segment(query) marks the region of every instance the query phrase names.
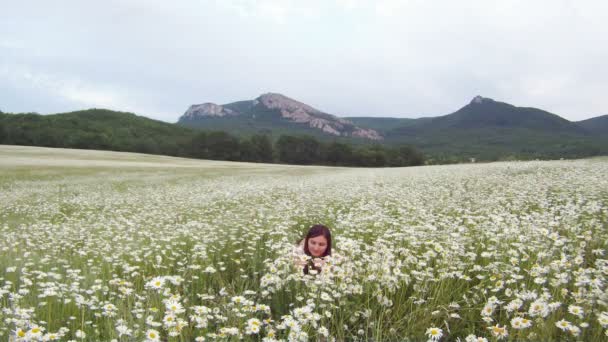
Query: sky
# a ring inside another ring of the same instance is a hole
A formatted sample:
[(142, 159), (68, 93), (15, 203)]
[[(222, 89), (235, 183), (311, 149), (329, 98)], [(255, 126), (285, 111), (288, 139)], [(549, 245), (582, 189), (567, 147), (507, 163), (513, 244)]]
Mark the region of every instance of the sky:
[(211, 102), (220, 104), (253, 99), (266, 92), (280, 93), (325, 112), (339, 116), (418, 117), (444, 115), (458, 110), (478, 95), (518, 106), (541, 108), (572, 121), (608, 114), (608, 19), (608, 1), (529, 0), (525, 1), (449, 0), (376, 0), (186, 0), (22, 1), (0, 0), (0, 110), (4, 112), (35, 112), (46, 114), (93, 108), (103, 108), (131, 112), (167, 122), (176, 122), (190, 105)]

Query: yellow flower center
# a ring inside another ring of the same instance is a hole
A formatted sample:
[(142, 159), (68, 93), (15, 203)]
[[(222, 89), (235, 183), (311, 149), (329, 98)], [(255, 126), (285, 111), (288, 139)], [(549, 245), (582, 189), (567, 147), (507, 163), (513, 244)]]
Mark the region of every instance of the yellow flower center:
[(504, 330), (504, 328), (497, 327), (493, 327), (493, 332), (497, 334), (499, 334), (503, 332)]

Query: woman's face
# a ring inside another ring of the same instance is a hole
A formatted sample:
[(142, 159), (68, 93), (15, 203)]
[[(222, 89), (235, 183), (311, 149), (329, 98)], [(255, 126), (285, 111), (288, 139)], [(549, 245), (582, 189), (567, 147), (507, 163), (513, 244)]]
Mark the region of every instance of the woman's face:
[(326, 237), (322, 235), (318, 235), (320, 236), (313, 237), (308, 239), (308, 249), (313, 257), (319, 257), (323, 256), (327, 248), (328, 243)]

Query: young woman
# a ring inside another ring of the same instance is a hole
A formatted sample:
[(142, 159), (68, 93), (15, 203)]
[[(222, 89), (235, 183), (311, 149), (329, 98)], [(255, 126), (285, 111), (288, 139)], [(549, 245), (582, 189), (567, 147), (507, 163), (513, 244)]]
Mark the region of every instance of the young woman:
[(326, 257), (331, 255), (332, 251), (331, 250), (332, 245), (331, 234), (328, 228), (323, 225), (313, 225), (309, 230), (305, 238), (299, 241), (297, 245), (294, 249), (294, 263), (303, 270), (304, 274), (313, 274), (320, 273), (323, 267), (326, 263)]

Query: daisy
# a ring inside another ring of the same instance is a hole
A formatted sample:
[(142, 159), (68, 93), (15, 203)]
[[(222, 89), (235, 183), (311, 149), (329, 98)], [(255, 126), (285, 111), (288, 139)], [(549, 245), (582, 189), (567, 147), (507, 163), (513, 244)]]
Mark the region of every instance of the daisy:
[(495, 306), (493, 304), (489, 303), (485, 305), (481, 312), (481, 315), (485, 317), (488, 317), (492, 315), (494, 311)]
[(259, 333), (261, 324), (261, 322), (259, 319), (255, 318), (252, 318), (247, 321), (247, 326), (245, 332), (245, 333), (250, 335)]
[(75, 333), (75, 336), (80, 339), (84, 339), (86, 338), (86, 334), (85, 332), (81, 330), (77, 330)]
[(443, 333), (442, 329), (434, 327), (432, 327), (427, 329), (425, 334), (433, 341), (437, 341), (438, 340), (443, 336)]
[(549, 308), (547, 304), (547, 303), (542, 300), (535, 300), (531, 305), (528, 312), (531, 317), (541, 316), (542, 317), (546, 317), (549, 313)]
[(21, 339), (25, 338), (27, 333), (23, 329), (19, 328), (15, 330), (15, 336), (20, 339)]
[(27, 333), (28, 337), (30, 338), (37, 339), (42, 336), (42, 333), (44, 329), (43, 327), (35, 326), (33, 326)]
[(185, 312), (185, 309), (184, 309), (182, 304), (177, 301), (172, 300), (168, 300), (165, 305), (166, 305), (166, 309), (170, 312), (174, 314), (179, 314)]
[(165, 281), (165, 278), (161, 276), (157, 277), (155, 277), (148, 282), (145, 286), (147, 288), (158, 290), (162, 289), (163, 286)]
[(566, 331), (570, 329), (572, 325), (571, 324), (571, 323), (563, 319), (555, 323), (556, 326), (563, 331)]
[(500, 326), (498, 323), (497, 325), (487, 328), (490, 329), (493, 336), (497, 337), (497, 339), (501, 339), (507, 336), (508, 336), (508, 332), (505, 326), (501, 327)]
[(479, 337), (473, 334), (469, 334), (465, 339), (465, 342), (487, 342), (489, 341), (485, 338), (480, 336)]
[(150, 329), (146, 331), (146, 342), (155, 342), (160, 341), (160, 336), (158, 331), (153, 329)]
[(583, 313), (584, 315), (583, 309), (579, 306), (574, 305), (570, 305), (568, 308), (568, 312), (579, 317), (579, 318), (583, 318)]
[(600, 324), (604, 328), (608, 328), (608, 312), (602, 312), (597, 319)]

